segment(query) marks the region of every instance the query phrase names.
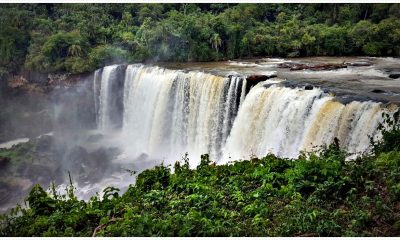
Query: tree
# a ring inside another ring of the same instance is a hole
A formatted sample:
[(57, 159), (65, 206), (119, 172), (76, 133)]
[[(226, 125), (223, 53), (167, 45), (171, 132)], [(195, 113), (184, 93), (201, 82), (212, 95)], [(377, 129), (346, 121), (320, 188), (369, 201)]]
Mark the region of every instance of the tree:
[(222, 41), (218, 33), (214, 33), (210, 39), (210, 42), (212, 46), (215, 50), (218, 55), (218, 53), (219, 48), (222, 44)]
[(314, 36), (308, 35), (310, 34), (306, 32), (302, 37), (301, 39), (301, 43), (305, 50), (305, 55), (308, 56), (312, 55), (312, 53), (316, 39)]
[[(339, 55), (375, 55), (400, 56), (399, 32), (400, 4), (263, 4), (186, 4), (4, 4), (0, 9), (0, 54), (1, 72), (16, 72), (23, 66), (29, 69), (43, 71), (91, 71), (110, 61), (102, 61), (112, 55), (108, 49), (114, 49), (123, 55), (117, 58), (132, 62), (144, 61), (149, 59), (164, 61), (208, 61), (241, 57), (273, 55), (286, 56)], [(107, 54), (103, 60), (99, 53)], [(89, 66), (85, 62), (94, 63)]]

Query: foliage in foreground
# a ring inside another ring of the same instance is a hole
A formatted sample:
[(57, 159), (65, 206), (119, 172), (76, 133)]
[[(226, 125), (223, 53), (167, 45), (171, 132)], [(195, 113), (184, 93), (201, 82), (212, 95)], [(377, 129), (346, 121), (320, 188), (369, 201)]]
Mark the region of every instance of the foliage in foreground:
[(346, 161), (346, 153), (340, 150), (337, 142), (322, 150), (319, 154), (304, 154), (294, 161), (269, 155), (260, 159), (256, 158), (219, 166), (212, 163), (207, 155), (202, 155), (200, 166), (195, 169), (189, 169), (189, 160), (185, 157), (174, 165), (174, 174), (168, 167), (161, 165), (138, 174), (136, 185), (130, 187), (121, 197), (116, 188), (110, 187), (105, 189), (102, 199), (94, 195), (89, 202), (77, 200), (72, 183), (66, 190), (66, 196), (59, 196), (53, 188), (51, 196), (37, 184), (27, 198), (30, 209), (15, 208), (9, 215), (3, 215), (0, 236), (196, 236), (395, 236), (400, 235), (400, 127), (396, 113), (394, 120), (385, 120), (389, 127), (382, 131), (382, 141), (373, 144), (374, 150), (372, 155), (360, 157), (353, 161)]

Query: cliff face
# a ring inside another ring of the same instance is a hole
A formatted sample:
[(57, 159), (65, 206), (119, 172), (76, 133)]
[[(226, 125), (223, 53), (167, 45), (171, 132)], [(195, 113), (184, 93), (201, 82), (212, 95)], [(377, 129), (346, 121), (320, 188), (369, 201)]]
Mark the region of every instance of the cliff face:
[(43, 73), (25, 70), (16, 75), (10, 77), (4, 81), (1, 87), (0, 102), (0, 143), (18, 138), (28, 137), (29, 138), (37, 136), (44, 133), (52, 131), (53, 127), (52, 114), (52, 101), (53, 93), (63, 89), (67, 89), (88, 78), (91, 74), (81, 74), (79, 75)]
[(83, 80), (90, 76), (92, 74), (80, 74), (58, 73), (43, 73), (34, 71), (24, 70), (20, 74), (10, 77), (7, 81), (7, 87), (10, 89), (20, 91), (18, 92), (46, 94), (57, 88), (66, 88), (70, 87)]

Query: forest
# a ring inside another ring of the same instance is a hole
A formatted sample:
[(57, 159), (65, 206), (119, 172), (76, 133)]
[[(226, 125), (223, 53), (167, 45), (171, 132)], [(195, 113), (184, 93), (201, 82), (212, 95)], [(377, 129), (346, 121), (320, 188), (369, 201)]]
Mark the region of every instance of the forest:
[(51, 72), (81, 73), (90, 71), (111, 63), (166, 61), (213, 61), (261, 56), (301, 57), (308, 56), (342, 56), (347, 55), (400, 56), (400, 4), (222, 4), (186, 4), (2, 4), (0, 8), (0, 77), (24, 69)]

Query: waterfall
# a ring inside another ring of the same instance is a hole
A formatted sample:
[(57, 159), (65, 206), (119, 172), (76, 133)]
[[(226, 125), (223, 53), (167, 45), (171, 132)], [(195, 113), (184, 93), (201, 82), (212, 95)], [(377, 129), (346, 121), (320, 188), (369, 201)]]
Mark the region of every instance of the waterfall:
[[(121, 113), (122, 111), (122, 96), (123, 86), (124, 70), (124, 66), (120, 65), (111, 65), (103, 68), (101, 72), (97, 70), (94, 75), (94, 85), (95, 95), (99, 98), (95, 97), (96, 115), (96, 120), (98, 128), (104, 131), (108, 131), (109, 130), (120, 126), (122, 121)], [(97, 81), (100, 81), (100, 86), (96, 86), (98, 85)]]
[(99, 99), (98, 113), (97, 120), (99, 128), (104, 130), (109, 128), (110, 126), (110, 96), (112, 93), (110, 90), (110, 83), (113, 79), (115, 76), (115, 70), (117, 69), (118, 65), (114, 65), (110, 66), (104, 67), (101, 78), (100, 92)]
[[(263, 85), (263, 81), (246, 92), (252, 86), (241, 76), (222, 77), (196, 71), (185, 72), (138, 64), (120, 68), (116, 64), (95, 72), (94, 82), (95, 104), (99, 129), (107, 129), (118, 126), (122, 133), (121, 137), (125, 151), (129, 156), (138, 157), (145, 155), (157, 159), (163, 159), (172, 163), (188, 152), (192, 163), (195, 167), (201, 154), (209, 153), (214, 160), (219, 160), (219, 163), (256, 156), (260, 157), (270, 153), (285, 157), (295, 158), (302, 151), (310, 151), (322, 145), (331, 143), (337, 137), (342, 147), (353, 153), (363, 152), (369, 147), (369, 136), (377, 136), (377, 127), (381, 120), (381, 113), (386, 110), (378, 103), (370, 101), (362, 102), (354, 101), (345, 105), (339, 102), (332, 96), (317, 88), (306, 90), (302, 88), (288, 88), (275, 84)], [(121, 125), (115, 124), (115, 119), (121, 117)], [(119, 69), (124, 73), (119, 73)]]
[(99, 126), (99, 115), (98, 117), (99, 109), (99, 95), (100, 85), (99, 81), (101, 81), (102, 74), (102, 69), (97, 69), (94, 74), (93, 85), (94, 106), (96, 115), (96, 125)]
[(224, 149), (223, 163), (232, 159), (241, 159), (253, 156), (263, 156), (269, 153), (273, 153), (280, 156), (294, 158), (298, 156), (301, 151), (311, 151), (323, 145), (332, 143), (335, 137), (339, 140), (341, 147), (352, 153), (359, 153), (365, 151), (369, 145), (369, 137), (377, 135), (377, 127), (381, 120), (381, 115), (384, 110), (379, 103), (369, 101), (365, 102), (352, 102), (346, 105), (338, 102), (332, 97), (317, 88), (306, 90), (298, 88), (292, 89), (274, 85), (266, 88), (261, 83), (251, 90), (238, 114)]
[(133, 139), (132, 144), (127, 148), (135, 155), (145, 154), (160, 158), (168, 158), (173, 157), (178, 160), (186, 151), (195, 156), (205, 153), (209, 153), (216, 158), (220, 157), (222, 144), (228, 136), (239, 106), (243, 82), (241, 78), (230, 79), (199, 72), (191, 72), (187, 73), (180, 71), (169, 70), (157, 67), (146, 67), (142, 65), (129, 65), (126, 71), (124, 87), (124, 96), (123, 131), (127, 139)]
[[(237, 108), (234, 106), (238, 106), (240, 103), (241, 96), (239, 94), (239, 90), (243, 84), (243, 82), (240, 77), (232, 77), (227, 96), (225, 107), (223, 110), (224, 111), (223, 120), (222, 139), (220, 141), (225, 142), (230, 132), (230, 130), (233, 124), (233, 122), (237, 114)], [(242, 95), (244, 96), (245, 93), (242, 88)]]

